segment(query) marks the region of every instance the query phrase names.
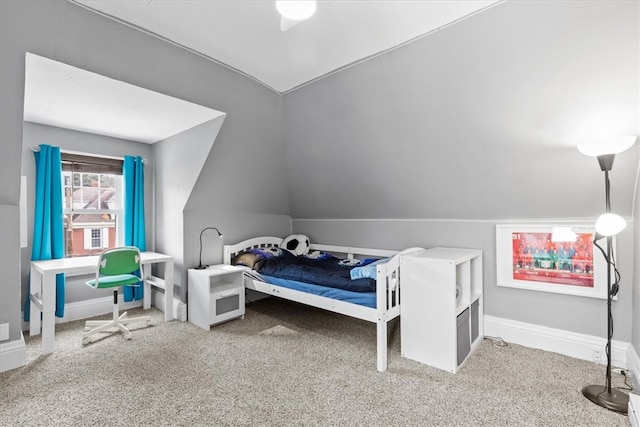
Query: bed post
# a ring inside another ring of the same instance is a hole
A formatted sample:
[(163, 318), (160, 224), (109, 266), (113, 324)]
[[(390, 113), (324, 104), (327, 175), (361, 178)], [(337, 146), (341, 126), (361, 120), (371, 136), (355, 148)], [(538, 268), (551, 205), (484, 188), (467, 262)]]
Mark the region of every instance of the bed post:
[(386, 371), (387, 367), (387, 325), (386, 318), (378, 319), (377, 326), (377, 369), (380, 373)]
[(223, 264), (227, 264), (227, 265), (231, 264), (231, 247), (228, 245), (224, 245), (223, 248)]
[(380, 373), (386, 371), (387, 367), (387, 295), (389, 283), (388, 282), (388, 274), (387, 265), (383, 264), (377, 266), (376, 293), (377, 327), (377, 369)]

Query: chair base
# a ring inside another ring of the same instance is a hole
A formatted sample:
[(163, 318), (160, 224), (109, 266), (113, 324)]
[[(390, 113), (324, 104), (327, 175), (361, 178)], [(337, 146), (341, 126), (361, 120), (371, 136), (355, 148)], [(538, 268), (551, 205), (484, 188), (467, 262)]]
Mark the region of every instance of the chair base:
[(87, 345), (93, 341), (89, 338), (92, 336), (101, 333), (112, 333), (123, 332), (123, 337), (128, 340), (132, 338), (131, 331), (126, 326), (127, 324), (134, 323), (140, 323), (145, 322), (148, 327), (151, 323), (151, 316), (144, 316), (133, 318), (128, 318), (126, 312), (119, 316), (118, 315), (117, 306), (114, 310), (114, 315), (112, 320), (90, 320), (85, 323), (85, 331), (82, 335), (82, 344)]

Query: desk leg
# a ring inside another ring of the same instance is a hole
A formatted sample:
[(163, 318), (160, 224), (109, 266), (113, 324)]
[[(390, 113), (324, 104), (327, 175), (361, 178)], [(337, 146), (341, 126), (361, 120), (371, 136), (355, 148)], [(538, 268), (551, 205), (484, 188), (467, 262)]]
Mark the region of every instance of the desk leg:
[(29, 327), (29, 335), (32, 336), (39, 335), (41, 326), (41, 311), (32, 298), (42, 299), (42, 280), (43, 278), (41, 274), (33, 268), (31, 267), (29, 293), (30, 314)]
[(142, 277), (144, 278), (142, 282), (143, 284), (143, 309), (146, 310), (150, 309), (151, 305), (151, 286), (147, 278), (151, 276), (151, 274), (146, 272), (147, 269), (151, 269), (151, 265), (142, 265)]
[(42, 288), (42, 342), (42, 352), (45, 354), (52, 353), (55, 345), (55, 310), (56, 296), (55, 292), (56, 284), (56, 273), (46, 273), (43, 275)]
[(165, 321), (171, 321), (173, 318), (173, 302), (174, 272), (174, 265), (173, 258), (165, 263), (165, 303)]

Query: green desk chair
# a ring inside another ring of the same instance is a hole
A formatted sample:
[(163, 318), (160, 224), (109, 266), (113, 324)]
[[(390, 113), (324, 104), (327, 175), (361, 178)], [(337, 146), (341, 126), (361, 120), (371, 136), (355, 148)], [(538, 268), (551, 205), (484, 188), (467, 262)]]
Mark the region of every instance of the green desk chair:
[(119, 316), (118, 297), (118, 288), (124, 286), (142, 286), (140, 282), (142, 277), (141, 256), (138, 247), (121, 247), (106, 250), (100, 255), (95, 279), (88, 281), (87, 285), (97, 289), (113, 288), (113, 319), (108, 321), (102, 320), (90, 320), (86, 322), (85, 331), (82, 336), (83, 346), (91, 342), (90, 336), (100, 333), (111, 333), (122, 331), (125, 339), (131, 339), (132, 335), (126, 325), (132, 323), (145, 322), (148, 327), (151, 321), (150, 316), (128, 318), (126, 312)]

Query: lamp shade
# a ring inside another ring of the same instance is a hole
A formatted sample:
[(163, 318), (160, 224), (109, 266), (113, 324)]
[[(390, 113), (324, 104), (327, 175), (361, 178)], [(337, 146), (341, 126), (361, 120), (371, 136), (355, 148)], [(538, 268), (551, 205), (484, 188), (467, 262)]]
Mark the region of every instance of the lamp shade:
[(285, 18), (296, 21), (307, 19), (315, 13), (316, 9), (316, 0), (281, 0), (275, 2), (278, 12)]
[(626, 227), (626, 223), (625, 219), (620, 216), (616, 214), (610, 213), (605, 213), (600, 216), (596, 222), (595, 227), (597, 233), (602, 236), (612, 236), (616, 235), (622, 231)]
[(621, 136), (607, 139), (585, 142), (578, 145), (578, 150), (583, 154), (588, 156), (597, 157), (602, 155), (617, 154), (626, 150), (633, 146), (636, 140), (637, 136)]

